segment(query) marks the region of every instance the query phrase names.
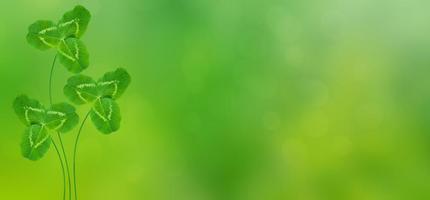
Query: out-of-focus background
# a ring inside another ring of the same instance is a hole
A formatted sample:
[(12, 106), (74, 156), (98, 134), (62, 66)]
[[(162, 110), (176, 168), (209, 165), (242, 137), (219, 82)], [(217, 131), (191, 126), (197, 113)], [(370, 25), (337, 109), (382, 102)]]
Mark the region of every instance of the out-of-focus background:
[[(430, 63), (430, 1), (410, 0), (303, 0), (220, 0), (216, 1), (194, 0), (100, 0), (83, 1), (61, 0), (16, 0), (0, 2), (0, 199), (60, 199), (62, 186), (59, 163), (53, 148), (37, 163), (21, 158), (19, 145), (24, 128), (13, 112), (11, 103), (18, 94), (25, 93), (48, 104), (48, 74), (55, 51), (41, 52), (26, 44), (27, 27), (37, 19), (58, 20), (64, 12), (79, 4), (86, 6), (93, 16), (83, 40), (89, 49), (91, 66), (83, 73), (95, 77), (119, 67), (125, 67), (132, 75), (132, 83), (119, 102), (123, 117), (120, 131), (109, 136), (98, 133), (90, 122), (85, 125), (78, 151), (78, 179), (80, 199), (103, 200), (373, 200), (430, 200)], [(54, 101), (66, 101), (61, 89), (70, 75), (59, 63), (54, 71)], [(77, 129), (64, 136), (69, 158)], [(77, 110), (82, 117), (90, 107), (84, 105)]]

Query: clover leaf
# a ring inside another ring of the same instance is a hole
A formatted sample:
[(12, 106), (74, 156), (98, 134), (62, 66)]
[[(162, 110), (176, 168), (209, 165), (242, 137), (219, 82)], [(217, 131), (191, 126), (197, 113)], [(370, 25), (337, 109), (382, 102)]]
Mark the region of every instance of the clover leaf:
[(16, 98), (13, 104), (14, 109), (16, 114), (17, 114), (19, 119), (26, 125), (28, 126), (34, 124), (39, 124), (44, 122), (45, 114), (45, 109), (42, 104), (41, 104), (36, 100), (28, 98), (26, 95), (21, 95)]
[(73, 73), (78, 73), (82, 71), (88, 67), (89, 65), (89, 53), (86, 47), (83, 42), (75, 38), (69, 38), (65, 40), (61, 40), (61, 41), (58, 47), (59, 57), (60, 61), (68, 70), (69, 71)]
[(96, 127), (99, 131), (105, 134), (108, 134), (116, 131), (119, 129), (120, 125), (121, 118), (119, 106), (118, 105), (113, 99), (109, 98), (98, 98), (96, 102), (94, 104), (92, 109), (91, 110), (90, 115), (91, 119)]
[(116, 70), (111, 72), (106, 73), (102, 78), (100, 78), (97, 84), (98, 86), (99, 93), (101, 96), (108, 97), (115, 99), (119, 98), (124, 92), (128, 86), (131, 80), (130, 76), (126, 70), (122, 68), (120, 68)]
[(34, 23), (30, 25), (28, 29), (27, 40), (29, 44), (41, 50), (46, 50), (52, 48), (56, 48), (61, 40), (61, 36), (57, 26), (54, 22), (46, 20), (39, 20)]
[(89, 53), (84, 43), (79, 38), (85, 33), (91, 17), (90, 12), (82, 6), (78, 5), (72, 10), (65, 13), (58, 23), (46, 20), (39, 20), (29, 26), (28, 30), (27, 39), (28, 43), (34, 47), (41, 50), (45, 50), (53, 48), (57, 50), (60, 61), (67, 69), (69, 71), (73, 73), (78, 73), (89, 67)]
[(68, 79), (67, 83), (64, 88), (64, 94), (69, 100), (78, 105), (94, 102), (98, 98), (106, 97), (107, 98), (118, 99), (124, 92), (130, 83), (131, 79), (130, 75), (124, 68), (119, 68), (114, 71), (105, 73), (103, 77), (96, 82), (93, 78), (81, 74), (73, 76)]
[(96, 82), (93, 78), (83, 75), (76, 75), (69, 78), (65, 87), (64, 88), (64, 94), (70, 101), (78, 105), (89, 103), (94, 103), (90, 114), (91, 119), (98, 130), (104, 134), (108, 134), (116, 131), (119, 129), (121, 118), (119, 106), (115, 101), (117, 99), (122, 95), (130, 83), (131, 78), (127, 71), (122, 68), (118, 68), (117, 70), (105, 73), (103, 77)]
[(79, 120), (79, 116), (76, 114), (75, 109), (72, 105), (65, 103), (60, 103), (52, 105), (50, 109), (46, 111), (46, 115), (45, 119), (46, 125), (49, 129), (57, 131), (63, 133), (68, 132), (71, 130), (78, 124)]
[(78, 124), (79, 118), (75, 111), (75, 109), (72, 105), (65, 103), (60, 103), (52, 105), (49, 109), (45, 109), (43, 105), (36, 100), (32, 99), (25, 95), (20, 95), (15, 100), (13, 104), (14, 109), (19, 118), (27, 127), (21, 145), (23, 156), (31, 160), (36, 160), (42, 157), (48, 149), (50, 145), (50, 138), (49, 131), (54, 131), (62, 133), (68, 132)]
[[(67, 103), (52, 104), (48, 107), (44, 107), (40, 102), (25, 95), (18, 96), (13, 103), (14, 110), (21, 122), (26, 125), (21, 144), (21, 152), (24, 157), (30, 160), (37, 160), (42, 158), (48, 151), (52, 142), (58, 155), (63, 173), (63, 200), (67, 192), (71, 200), (73, 190), (77, 200), (76, 173), (76, 157), (77, 147), (82, 128), (89, 116), (95, 126), (101, 133), (108, 134), (117, 131), (120, 127), (121, 118), (120, 109), (115, 100), (123, 94), (130, 82), (130, 75), (122, 68), (109, 72), (97, 80), (84, 75), (77, 75), (69, 78), (64, 89), (64, 94), (75, 104), (93, 103), (92, 107), (82, 122), (75, 141), (73, 159), (73, 175), (75, 186), (72, 190), (72, 181), (68, 164), (66, 151), (61, 138), (61, 134), (71, 131), (79, 122), (79, 118), (74, 107)], [(86, 31), (91, 17), (90, 11), (79, 5), (64, 14), (58, 23), (48, 20), (38, 20), (29, 26), (26, 38), (30, 45), (40, 50), (56, 49), (57, 53), (52, 64), (49, 80), (49, 98), (52, 103), (52, 84), (53, 70), (57, 60), (69, 71), (76, 74), (81, 72), (89, 66), (89, 53), (85, 45), (80, 39)], [(50, 132), (57, 132), (60, 143), (58, 147), (52, 137)], [(68, 179), (69, 190), (66, 190), (66, 183)]]
[(22, 139), (21, 148), (21, 152), (24, 157), (29, 159), (32, 160), (37, 160), (44, 156), (44, 155), (48, 150), (50, 146), (51, 141), (51, 137), (45, 127), (41, 125), (35, 124), (27, 128)]
[(48, 129), (64, 133), (70, 131), (73, 127), (77, 125), (79, 118), (75, 111), (75, 108), (71, 105), (67, 103), (60, 103), (52, 105), (49, 109), (44, 108), (44, 106), (36, 100), (32, 99), (25, 95), (19, 95), (15, 100), (13, 104), (14, 109), (19, 118), (25, 125), (29, 126), (35, 124), (40, 124), (47, 127)]
[(60, 20), (58, 24), (59, 30), (61, 33), (65, 38), (70, 37), (80, 38), (85, 32), (89, 23), (91, 16), (90, 12), (87, 9), (80, 5), (77, 5), (73, 10), (66, 12)]
[(96, 83), (91, 77), (83, 75), (76, 75), (68, 79), (66, 86), (64, 88), (64, 92), (65, 96), (69, 98), (70, 101), (78, 105), (84, 104), (89, 102), (93, 102), (98, 96), (97, 84)]
[(34, 125), (29, 126), (24, 133), (21, 144), (21, 152), (23, 156), (24, 157), (31, 160), (37, 160), (43, 157), (48, 150), (50, 146), (51, 141), (51, 137), (47, 130), (45, 126), (38, 124), (32, 124)]

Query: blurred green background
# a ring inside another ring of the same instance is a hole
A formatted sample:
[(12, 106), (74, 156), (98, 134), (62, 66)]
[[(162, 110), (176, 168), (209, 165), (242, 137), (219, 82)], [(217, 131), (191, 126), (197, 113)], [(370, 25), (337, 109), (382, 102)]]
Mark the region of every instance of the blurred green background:
[[(123, 117), (120, 131), (110, 136), (101, 135), (89, 122), (84, 128), (78, 154), (78, 175), (80, 199), (105, 200), (374, 200), (430, 199), (430, 37), (430, 1), (406, 0), (220, 0), (216, 1), (194, 0), (101, 0), (82, 1), (62, 0), (15, 0), (0, 2), (0, 117), (2, 130), (0, 134), (0, 199), (60, 199), (62, 187), (61, 173), (55, 152), (52, 147), (46, 157), (36, 163), (21, 158), (19, 145), (24, 128), (13, 112), (11, 103), (18, 94), (25, 93), (48, 104), (48, 72), (56, 51), (41, 52), (28, 45), (25, 39), (28, 25), (38, 19), (58, 20), (64, 12), (79, 4), (86, 6), (93, 16), (84, 39), (90, 52), (90, 67), (83, 73), (97, 77), (118, 67), (125, 67), (132, 75), (132, 85), (119, 101)], [(58, 63), (54, 79), (54, 101), (65, 101), (62, 88), (70, 74)], [(70, 154), (76, 129), (63, 137)], [(79, 107), (81, 117), (90, 107)]]

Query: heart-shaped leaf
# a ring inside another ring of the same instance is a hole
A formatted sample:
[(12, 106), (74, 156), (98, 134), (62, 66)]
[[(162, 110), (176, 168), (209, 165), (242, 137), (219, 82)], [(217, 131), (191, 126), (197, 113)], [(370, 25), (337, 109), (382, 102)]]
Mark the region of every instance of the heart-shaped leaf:
[(67, 132), (71, 130), (78, 124), (79, 120), (79, 116), (76, 114), (75, 109), (72, 105), (65, 103), (60, 103), (52, 106), (46, 113), (46, 125), (49, 129), (57, 131), (63, 133)]
[(48, 110), (43, 107), (37, 100), (31, 99), (25, 95), (21, 95), (16, 98), (13, 104), (14, 109), (19, 118), (25, 125), (29, 126), (37, 124), (42, 125), (51, 130), (60, 132), (64, 133), (69, 131), (78, 124), (79, 118), (75, 111), (75, 108), (71, 105), (67, 103), (61, 103), (55, 104)]
[(118, 130), (120, 126), (121, 119), (119, 105), (113, 100), (120, 97), (124, 92), (128, 86), (131, 80), (130, 76), (124, 68), (120, 68), (114, 71), (106, 73), (104, 75), (97, 83), (90, 77), (82, 75), (77, 75), (69, 78), (65, 87), (64, 88), (64, 93), (69, 100), (76, 104), (94, 103), (91, 111), (90, 116), (94, 124), (99, 131), (105, 134), (109, 134)]
[(98, 96), (97, 86), (95, 80), (90, 77), (83, 75), (75, 75), (68, 79), (67, 83), (64, 88), (64, 93), (67, 98), (72, 102), (79, 105), (94, 101)]
[(111, 72), (105, 73), (103, 77), (99, 80), (97, 84), (98, 86), (99, 94), (104, 97), (109, 97), (113, 99), (116, 99), (120, 97), (124, 92), (128, 86), (131, 80), (130, 76), (126, 70), (122, 68), (118, 68), (117, 70)]
[(30, 160), (37, 160), (43, 157), (48, 150), (50, 146), (51, 141), (51, 137), (48, 132), (44, 125), (35, 124), (28, 127), (23, 136), (21, 146), (21, 152), (24, 157)]
[(70, 72), (75, 73), (81, 72), (89, 66), (89, 54), (87, 49), (83, 42), (77, 39), (83, 35), (86, 30), (91, 17), (90, 12), (82, 6), (78, 5), (73, 10), (66, 12), (57, 24), (51, 21), (45, 20), (39, 20), (29, 26), (27, 37), (27, 41), (33, 46), (44, 51), (51, 48), (56, 48), (58, 52), (60, 61)]
[(91, 120), (99, 131), (105, 134), (109, 134), (118, 130), (120, 126), (121, 117), (120, 114), (120, 110), (118, 104), (113, 100), (109, 98), (99, 98), (94, 104), (94, 105), (90, 113)]
[(86, 30), (91, 17), (90, 13), (87, 9), (82, 6), (78, 5), (73, 10), (66, 12), (60, 20), (58, 24), (58, 26), (59, 30), (64, 37), (64, 38), (73, 37), (79, 38), (84, 34)]
[(19, 95), (14, 101), (13, 105), (15, 112), (23, 123), (28, 126), (34, 124), (40, 124), (44, 122), (45, 114), (45, 109), (42, 104), (40, 104), (37, 100), (31, 99), (25, 95)]
[(46, 50), (52, 48), (56, 48), (60, 42), (61, 40), (61, 36), (59, 31), (56, 25), (52, 21), (44, 20), (39, 20), (29, 26), (28, 31), (27, 37), (26, 37), (29, 44), (36, 48), (40, 49), (41, 50)]
[(59, 57), (60, 61), (68, 70), (69, 71), (73, 73), (78, 73), (82, 71), (88, 67), (89, 65), (89, 54), (87, 49), (85, 45), (79, 40), (75, 38), (69, 38), (61, 41), (58, 47)]

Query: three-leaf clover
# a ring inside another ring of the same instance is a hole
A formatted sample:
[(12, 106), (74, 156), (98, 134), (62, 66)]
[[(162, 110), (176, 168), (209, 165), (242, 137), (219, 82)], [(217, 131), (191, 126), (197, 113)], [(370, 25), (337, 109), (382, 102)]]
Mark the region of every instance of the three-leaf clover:
[(70, 101), (78, 105), (93, 103), (93, 106), (90, 112), (91, 119), (97, 129), (104, 134), (109, 134), (118, 130), (120, 126), (121, 116), (119, 107), (115, 100), (119, 98), (124, 92), (128, 86), (131, 80), (130, 76), (126, 70), (122, 68), (116, 70), (111, 72), (105, 73), (103, 77), (96, 81), (91, 77), (83, 75), (76, 75), (69, 78), (65, 87), (64, 88), (64, 94)]
[(27, 41), (36, 48), (42, 50), (47, 50), (53, 48), (57, 50), (60, 61), (71, 73), (78, 73), (85, 69), (89, 66), (89, 54), (87, 49), (83, 42), (78, 39), (85, 33), (91, 17), (90, 12), (82, 6), (78, 5), (72, 10), (65, 13), (58, 23), (54, 23), (53, 21), (45, 20), (39, 20), (29, 26), (27, 37)]
[(50, 108), (46, 108), (38, 101), (30, 98), (25, 95), (21, 95), (15, 99), (13, 105), (15, 112), (20, 120), (27, 126), (27, 128), (22, 139), (21, 150), (23, 156), (31, 160), (37, 160), (44, 156), (44, 155), (49, 149), (51, 141), (51, 136), (48, 131), (54, 131), (64, 133), (73, 129), (73, 127), (77, 125), (80, 117), (76, 114), (74, 106), (67, 103), (60, 103), (52, 105)]

